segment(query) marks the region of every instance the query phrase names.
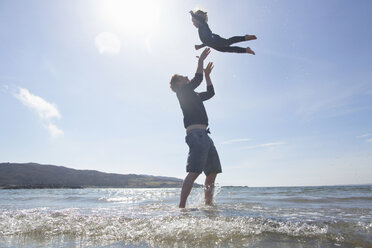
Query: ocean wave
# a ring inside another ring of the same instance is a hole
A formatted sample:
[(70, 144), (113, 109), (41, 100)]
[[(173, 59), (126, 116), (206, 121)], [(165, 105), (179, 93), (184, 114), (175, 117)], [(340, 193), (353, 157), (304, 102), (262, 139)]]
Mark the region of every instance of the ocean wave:
[(226, 244), (239, 244), (244, 247), (253, 242), (260, 242), (268, 236), (280, 239), (295, 239), (327, 240), (334, 243), (343, 243), (356, 245), (369, 248), (372, 244), (372, 222), (349, 223), (332, 221), (324, 222), (313, 222), (267, 219), (260, 217), (226, 216), (213, 215), (209, 216), (195, 216), (186, 211), (172, 216), (160, 216), (148, 218), (129, 217), (124, 214), (117, 216), (98, 214), (83, 214), (77, 209), (71, 209), (52, 211), (32, 209), (32, 210), (4, 211), (0, 213), (0, 238), (10, 240), (20, 236), (24, 239), (34, 239), (40, 242), (53, 242), (62, 237), (78, 242), (109, 243), (115, 242), (134, 243), (143, 243), (151, 246), (170, 247), (175, 244), (182, 246), (186, 245), (192, 247), (211, 247), (226, 246)]
[(287, 198), (276, 199), (274, 200), (282, 201), (300, 203), (323, 203), (342, 202), (347, 202), (362, 201), (371, 202), (372, 204), (372, 197), (345, 197), (347, 198), (339, 197), (332, 197), (316, 198), (312, 198), (306, 197), (308, 198), (300, 197), (289, 197)]

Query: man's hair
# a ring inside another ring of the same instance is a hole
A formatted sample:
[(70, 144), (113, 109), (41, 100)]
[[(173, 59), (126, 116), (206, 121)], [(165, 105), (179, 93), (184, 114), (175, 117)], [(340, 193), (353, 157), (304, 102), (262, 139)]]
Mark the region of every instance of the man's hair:
[(178, 74), (174, 74), (171, 78), (170, 83), (170, 87), (172, 90), (172, 91), (176, 92), (176, 91), (178, 88), (177, 82), (179, 81), (179, 76)]
[(193, 11), (193, 12), (192, 16), (196, 19), (201, 22), (203, 22), (207, 23), (208, 21), (208, 17), (207, 12), (205, 12), (201, 10), (196, 10), (198, 11)]

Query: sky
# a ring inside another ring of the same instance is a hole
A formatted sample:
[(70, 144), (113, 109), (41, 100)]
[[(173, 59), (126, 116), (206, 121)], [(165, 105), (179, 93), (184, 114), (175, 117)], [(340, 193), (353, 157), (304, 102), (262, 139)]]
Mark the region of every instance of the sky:
[[(224, 53), (213, 50), (205, 62), (213, 61), (215, 67), (210, 75), (217, 95), (205, 102), (212, 138), (219, 153), (223, 171), (217, 178), (218, 185), (253, 186), (298, 186), (372, 183), (372, 28), (372, 1), (327, 0), (282, 1), (270, 0), (203, 1), (147, 0), (126, 1), (110, 0), (72, 0), (58, 1), (36, 0), (1, 0), (0, 8), (0, 162), (32, 162), (65, 166), (76, 169), (90, 169), (104, 172), (127, 174), (132, 173), (183, 178), (186, 174), (187, 147), (182, 113), (176, 96), (169, 88), (170, 78), (175, 72), (192, 78), (196, 70), (199, 52), (194, 49), (194, 44), (200, 44), (197, 29), (193, 26), (188, 11), (202, 8), (208, 12), (210, 29), (225, 38), (237, 35), (255, 34), (259, 39), (239, 44), (255, 51), (256, 55)], [(205, 91), (205, 80), (196, 91)], [(205, 177), (201, 175), (196, 181), (202, 184)]]

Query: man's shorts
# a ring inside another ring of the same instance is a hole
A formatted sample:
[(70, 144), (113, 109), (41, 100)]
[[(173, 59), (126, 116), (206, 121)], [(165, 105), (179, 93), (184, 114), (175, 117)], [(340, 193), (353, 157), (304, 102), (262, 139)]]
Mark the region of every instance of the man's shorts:
[(189, 147), (189, 152), (188, 154), (186, 171), (191, 172), (200, 173), (204, 171), (205, 175), (209, 176), (208, 175), (213, 172), (218, 173), (222, 172), (221, 166), (218, 154), (216, 149), (212, 140), (208, 135), (207, 130), (197, 129), (192, 130), (188, 131), (185, 139)]

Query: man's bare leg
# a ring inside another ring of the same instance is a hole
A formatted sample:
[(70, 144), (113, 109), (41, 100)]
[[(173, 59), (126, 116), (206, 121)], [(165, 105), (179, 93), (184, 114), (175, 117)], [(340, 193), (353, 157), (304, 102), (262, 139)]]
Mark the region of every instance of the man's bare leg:
[(185, 178), (183, 182), (180, 199), (179, 208), (185, 208), (186, 202), (187, 199), (190, 193), (195, 180), (201, 174), (199, 173), (189, 172), (187, 176)]
[(213, 203), (214, 185), (215, 179), (217, 175), (217, 173), (211, 173), (206, 177), (205, 182), (204, 188), (205, 198), (205, 204), (208, 205), (212, 205)]

